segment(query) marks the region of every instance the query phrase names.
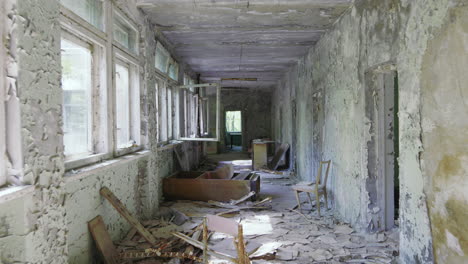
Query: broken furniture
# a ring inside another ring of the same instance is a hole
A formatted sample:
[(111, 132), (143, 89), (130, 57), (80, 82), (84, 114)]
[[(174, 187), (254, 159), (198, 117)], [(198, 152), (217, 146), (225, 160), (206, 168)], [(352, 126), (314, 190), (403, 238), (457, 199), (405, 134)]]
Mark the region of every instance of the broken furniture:
[[(324, 196), (325, 200), (325, 205), (328, 210), (328, 205), (326, 185), (330, 167), (331, 163), (331, 160), (326, 161), (321, 161), (319, 165), (318, 172), (316, 178), (316, 182), (306, 183), (300, 183), (291, 187), (294, 190), (300, 212), (301, 210), (302, 212), (300, 199), (299, 197), (299, 193), (304, 192), (307, 194), (311, 207), (313, 206), (311, 196), (311, 194), (315, 196), (316, 204), (319, 218), (320, 216), (320, 196)], [(322, 172), (324, 163), (327, 165), (326, 171), (322, 180)]]
[(255, 170), (259, 170), (263, 168), (267, 168), (268, 162), (268, 144), (276, 143), (273, 141), (260, 139), (256, 139), (252, 142), (253, 146), (253, 150), (252, 169)]
[[(250, 263), (243, 241), (242, 228), (235, 222), (219, 216), (229, 214), (245, 209), (260, 209), (267, 208), (259, 206), (271, 201), (271, 196), (247, 206), (237, 206), (252, 196), (252, 192), (238, 200), (225, 204), (217, 202), (216, 206), (230, 209), (208, 217), (210, 224), (205, 223), (187, 222), (191, 219), (184, 214), (172, 208), (160, 211), (160, 219), (149, 220), (141, 222), (134, 218), (121, 202), (106, 186), (99, 191), (127, 221), (131, 224), (132, 228), (121, 242), (117, 242), (117, 248), (112, 241), (101, 216), (98, 216), (89, 222), (88, 226), (96, 245), (106, 264), (129, 263), (133, 261), (147, 260), (157, 258), (173, 258), (186, 259), (198, 262), (206, 261), (208, 254), (230, 260), (236, 263)], [(227, 230), (229, 234), (237, 234), (237, 245), (240, 250), (238, 256), (244, 256), (237, 260), (224, 253), (220, 253), (203, 245), (203, 241), (208, 242), (208, 229), (222, 232)], [(201, 250), (196, 250), (193, 246), (206, 250), (203, 259), (197, 256)], [(230, 171), (232, 167), (224, 167), (217, 173), (225, 173)], [(200, 241), (203, 229), (204, 240)], [(187, 247), (183, 240), (192, 245)]]
[(253, 191), (257, 194), (260, 192), (260, 178), (258, 174), (250, 172), (236, 173), (233, 172), (232, 165), (217, 168), (215, 171), (201, 172), (178, 172), (163, 180), (163, 194), (166, 199), (173, 200), (185, 200), (208, 201), (212, 200), (216, 201), (227, 202), (231, 200), (237, 200)]
[[(216, 257), (222, 258), (237, 264), (247, 264), (251, 262), (245, 248), (242, 225), (233, 220), (222, 217), (215, 215), (207, 215), (204, 220), (203, 224), (202, 243), (191, 238), (181, 233), (174, 233), (175, 236), (185, 241), (190, 244), (203, 250), (203, 263), (208, 264), (208, 255), (212, 255)], [(230, 235), (234, 237), (234, 243), (237, 253), (237, 257), (227, 255), (227, 254), (217, 252), (209, 249), (208, 243), (209, 231), (218, 232)]]

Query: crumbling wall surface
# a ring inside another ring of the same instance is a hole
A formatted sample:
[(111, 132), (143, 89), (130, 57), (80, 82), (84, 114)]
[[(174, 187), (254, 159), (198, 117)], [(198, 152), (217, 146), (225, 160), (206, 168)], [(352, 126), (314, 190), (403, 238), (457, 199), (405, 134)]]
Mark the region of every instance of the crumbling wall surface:
[[(367, 189), (366, 182), (368, 178), (367, 164), (368, 156), (367, 144), (372, 136), (369, 121), (366, 117), (365, 96), (365, 73), (379, 65), (395, 65), (399, 77), (400, 189), (400, 257), (403, 263), (430, 263), (434, 261), (429, 211), (436, 210), (431, 219), (439, 221), (431, 226), (439, 225), (439, 237), (434, 236), (436, 252), (449, 247), (451, 251), (441, 255), (441, 260), (449, 259), (465, 250), (464, 244), (466, 237), (451, 235), (457, 230), (463, 229), (464, 225), (455, 228), (456, 219), (449, 220), (449, 216), (460, 218), (466, 210), (466, 196), (460, 194), (448, 195), (451, 191), (442, 189), (439, 185), (466, 174), (466, 153), (460, 150), (466, 144), (466, 135), (454, 134), (465, 129), (466, 122), (455, 123), (453, 118), (442, 119), (447, 112), (466, 117), (466, 101), (462, 102), (460, 90), (466, 90), (465, 79), (451, 78), (456, 75), (463, 76), (459, 71), (465, 67), (466, 60), (450, 67), (446, 65), (466, 52), (460, 47), (466, 30), (459, 21), (459, 27), (453, 26), (451, 41), (439, 41), (440, 45), (432, 44), (432, 49), (444, 51), (447, 56), (443, 61), (436, 51), (431, 51), (432, 59), (427, 54), (427, 45), (437, 32), (448, 30), (440, 28), (448, 18), (449, 10), (458, 10), (467, 1), (451, 1), (447, 0), (427, 1), (386, 0), (382, 1), (361, 0), (356, 2), (322, 38), (303, 60), (299, 62), (296, 77), (299, 81), (296, 92), (297, 165), (299, 178), (310, 179), (314, 177), (305, 170), (310, 170), (319, 159), (331, 159), (333, 163), (328, 189), (332, 192), (335, 214), (358, 228), (367, 229), (372, 222), (372, 215), (385, 208), (369, 208), (371, 191)], [(451, 138), (449, 143), (440, 143), (445, 151), (425, 156), (425, 150), (436, 151), (437, 147), (428, 146), (446, 135)], [(293, 87), (294, 77), (285, 77), (273, 96), (276, 103), (281, 97), (281, 88)], [(421, 72), (422, 66), (433, 65), (425, 73), (432, 76), (431, 91), (423, 85), (424, 76)], [(449, 79), (452, 87), (448, 90), (460, 97), (453, 106), (445, 89)], [(427, 118), (427, 142), (422, 139), (421, 119)], [(429, 102), (425, 111), (421, 104), (421, 92)], [(273, 130), (277, 139), (281, 130), (275, 120)], [(437, 104), (447, 107), (437, 114)], [(462, 145), (455, 149), (448, 150), (452, 143)], [(437, 194), (444, 194), (444, 198), (431, 200)], [(429, 210), (426, 204), (426, 192), (429, 196)], [(446, 223), (450, 226), (443, 230), (441, 225)], [(275, 104), (272, 112), (279, 113)], [(440, 73), (436, 75), (434, 69), (440, 69)], [(422, 170), (426, 164), (434, 164)], [(436, 128), (446, 126), (446, 130)]]
[[(16, 81), (21, 111), (21, 131), (24, 159), (24, 177), (26, 182), (35, 184), (32, 196), (32, 203), (27, 203), (27, 196), (23, 202), (28, 207), (17, 211), (25, 220), (25, 244), (19, 246), (25, 249), (24, 258), (20, 261), (32, 263), (66, 263), (68, 254), (66, 234), (68, 230), (65, 220), (66, 211), (63, 205), (65, 194), (63, 184), (64, 162), (61, 123), (61, 112), (62, 92), (60, 86), (60, 44), (59, 3), (54, 0), (35, 1), (23, 0), (18, 0), (12, 6), (10, 13), (13, 23), (12, 41), (17, 45), (9, 48), (18, 65), (18, 77)], [(2, 256), (4, 262), (9, 262), (10, 256)]]
[(468, 76), (466, 72), (468, 65), (468, 6), (459, 9), (451, 10), (444, 20), (444, 25), (434, 33), (435, 37), (428, 42), (428, 46), (423, 59), (421, 81), (422, 126), (423, 136), (422, 169), (425, 179), (427, 197), (433, 236), (434, 256), (437, 263), (468, 263), (468, 257), (468, 141)]
[(96, 165), (74, 174), (70, 172), (65, 177), (65, 187), (66, 197), (64, 206), (66, 210), (66, 222), (68, 229), (67, 237), (69, 258), (67, 263), (92, 263), (97, 257), (97, 252), (90, 251), (93, 246), (92, 238), (88, 230), (87, 222), (98, 215), (102, 216), (108, 230), (113, 240), (117, 240), (122, 238), (131, 227), (128, 223), (113, 207), (109, 202), (99, 195), (99, 190), (103, 187), (108, 187), (122, 202), (132, 214), (139, 217), (143, 217), (143, 204), (141, 194), (138, 189), (142, 187), (140, 181), (148, 176), (148, 159), (151, 157), (149, 151), (139, 154), (133, 155)]
[[(136, 7), (134, 1), (117, 0), (112, 3), (135, 21), (139, 28), (141, 53), (139, 57), (141, 96), (141, 132), (147, 150), (106, 161), (79, 169), (65, 172), (63, 148), (62, 115), (62, 90), (60, 86), (61, 71), (60, 58), (60, 5), (58, 0), (9, 0), (5, 2), (8, 18), (8, 36), (2, 41), (8, 52), (8, 82), (12, 97), (16, 96), (20, 99), (21, 125), (21, 136), (24, 161), (24, 182), (31, 185), (24, 187), (8, 187), (0, 193), (0, 263), (93, 263), (95, 256), (93, 250), (94, 246), (86, 223), (98, 215), (102, 215), (112, 238), (119, 239), (129, 230), (129, 225), (99, 193), (100, 188), (106, 186), (124, 203), (132, 214), (141, 219), (152, 217), (155, 213), (161, 199), (161, 178), (171, 174), (175, 169), (172, 149), (165, 154), (159, 155), (157, 144), (157, 131), (158, 131), (155, 87), (154, 56), (156, 41), (153, 27)], [(189, 152), (198, 151), (198, 148), (190, 148)], [(196, 152), (190, 155), (198, 157)]]
[(28, 223), (29, 219), (25, 216), (33, 205), (33, 187), (26, 187), (25, 192), (20, 196), (12, 197), (7, 200), (3, 199), (0, 199), (0, 263), (22, 263), (26, 262), (26, 256), (28, 252), (28, 248), (24, 246), (26, 245), (27, 234), (32, 231)]
[(223, 90), (221, 94), (221, 132), (224, 138), (226, 133), (225, 118), (225, 111), (242, 111), (242, 142), (243, 150), (247, 151), (253, 139), (270, 137), (271, 131), (271, 92), (267, 91), (259, 91), (255, 90), (243, 91), (235, 91)]

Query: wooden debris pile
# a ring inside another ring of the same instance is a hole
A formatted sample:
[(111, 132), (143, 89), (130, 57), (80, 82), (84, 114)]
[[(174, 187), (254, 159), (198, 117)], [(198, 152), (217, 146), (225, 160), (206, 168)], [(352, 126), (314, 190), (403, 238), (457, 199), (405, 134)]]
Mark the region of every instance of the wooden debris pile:
[[(101, 216), (97, 217), (88, 223), (89, 228), (98, 249), (105, 263), (162, 263), (172, 258), (190, 261), (186, 263), (203, 262), (202, 255), (203, 250), (200, 247), (202, 239), (202, 218), (197, 222), (178, 210), (166, 207), (161, 208), (158, 218), (141, 222), (131, 215), (121, 202), (108, 188), (105, 187), (100, 190), (101, 195), (106, 198), (121, 215), (130, 223), (132, 227), (123, 240), (119, 241), (114, 244), (111, 240)], [(214, 201), (210, 201), (204, 204), (218, 209), (223, 208), (224, 210), (215, 214), (221, 216), (231, 215), (242, 210), (257, 210), (271, 208), (265, 205), (270, 202), (272, 198), (267, 198), (258, 202), (248, 202), (250, 204), (240, 205), (256, 194), (250, 193), (240, 199), (224, 203)], [(210, 255), (226, 257), (226, 254), (211, 250)]]

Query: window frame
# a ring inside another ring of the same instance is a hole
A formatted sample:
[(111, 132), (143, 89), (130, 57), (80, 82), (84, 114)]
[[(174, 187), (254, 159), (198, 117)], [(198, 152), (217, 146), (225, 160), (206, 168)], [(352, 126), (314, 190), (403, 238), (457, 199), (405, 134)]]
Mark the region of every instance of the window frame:
[[(207, 88), (216, 89), (216, 128), (215, 130), (216, 134), (214, 138), (186, 137), (178, 136), (177, 140), (182, 141), (214, 142), (218, 142), (220, 139), (220, 100), (221, 88), (220, 84), (216, 83), (209, 83), (205, 84), (190, 84), (176, 87), (179, 91), (184, 88), (189, 93), (191, 88)], [(199, 126), (198, 120), (199, 106), (198, 104), (200, 99), (198, 94), (193, 94), (194, 98), (196, 98), (196, 103), (197, 105), (193, 108), (196, 112), (190, 116), (194, 116), (196, 126), (193, 128), (198, 134), (198, 124)], [(209, 111), (207, 111), (207, 118), (209, 114)], [(191, 117), (189, 121), (194, 121)]]
[[(179, 81), (180, 72), (180, 68), (179, 64), (172, 56), (166, 48), (162, 45), (160, 41), (157, 41), (155, 52), (155, 60), (154, 67), (156, 70), (156, 72), (168, 79), (176, 83), (180, 82)], [(166, 56), (167, 60), (165, 64), (166, 64), (166, 68), (164, 70), (157, 67), (158, 55), (158, 54), (162, 53)], [(170, 70), (171, 66), (175, 67), (175, 71), (176, 75), (174, 78), (170, 74)]]
[(97, 27), (86, 20), (65, 6), (59, 1), (60, 9), (60, 15), (61, 13), (60, 21), (63, 27), (63, 23), (68, 23), (73, 24), (74, 28), (82, 30), (89, 31), (102, 38), (103, 39), (107, 38), (106, 30), (108, 25), (107, 18), (106, 20), (107, 15), (106, 11), (112, 4), (108, 1), (103, 1), (103, 28), (102, 30)]
[[(111, 41), (113, 45), (117, 47), (121, 50), (133, 56), (137, 56), (140, 54), (139, 45), (140, 33), (137, 24), (116, 7), (114, 6), (112, 14), (112, 18), (110, 21), (112, 30), (109, 30), (108, 34)], [(123, 45), (114, 39), (114, 28), (116, 20), (122, 24), (127, 27), (134, 32), (136, 38), (132, 41), (133, 43), (130, 42), (130, 36), (129, 39), (129, 46), (128, 48)], [(133, 48), (132, 45), (130, 45), (133, 44)]]
[[(158, 73), (166, 78), (173, 79), (169, 77), (167, 73), (169, 68), (169, 64), (171, 59), (171, 55), (170, 54), (164, 46), (158, 41), (156, 45), (155, 52), (155, 62), (154, 67), (157, 73)], [(165, 64), (166, 66), (164, 70), (165, 71), (163, 71), (157, 67), (157, 58), (159, 53), (164, 53), (167, 59)]]
[[(178, 91), (177, 86), (172, 79), (168, 79), (164, 78), (157, 78), (156, 98), (157, 104), (157, 113), (158, 132), (157, 141), (158, 145), (165, 145), (174, 140), (178, 138), (179, 133), (180, 133), (178, 124), (179, 120), (177, 117), (180, 112), (178, 101)], [(172, 91), (171, 92), (170, 104), (169, 101), (168, 91)]]
[(129, 122), (130, 140), (135, 141), (135, 144), (124, 147), (119, 147), (117, 139), (117, 112), (113, 111), (113, 133), (114, 155), (117, 157), (138, 151), (143, 149), (144, 144), (142, 141), (142, 137), (140, 129), (141, 114), (140, 97), (141, 92), (140, 67), (137, 59), (133, 57), (133, 55), (121, 50), (117, 47), (113, 46), (113, 51), (112, 69), (113, 86), (112, 84), (113, 96), (112, 105), (114, 110), (116, 105), (116, 71), (115, 67), (117, 63), (128, 65), (129, 71)]
[[(93, 54), (93, 65), (99, 65), (99, 71), (92, 76), (98, 81), (99, 90), (92, 90), (97, 92), (96, 96), (93, 96), (93, 104), (99, 106), (97, 116), (99, 117), (97, 125), (100, 128), (95, 131), (99, 134), (99, 140), (93, 144), (100, 150), (98, 153), (87, 156), (74, 159), (67, 159), (65, 162), (65, 170), (69, 170), (94, 164), (107, 159), (117, 158), (121, 156), (144, 150), (146, 142), (146, 138), (141, 131), (141, 121), (143, 112), (140, 103), (140, 96), (142, 93), (141, 69), (144, 69), (140, 62), (140, 50), (139, 41), (141, 33), (136, 23), (131, 19), (111, 1), (103, 1), (103, 28), (102, 30), (91, 24), (81, 17), (60, 3), (60, 22), (62, 32), (66, 31), (67, 33), (100, 47), (99, 52), (99, 60), (95, 59)], [(115, 65), (117, 59), (132, 64), (130, 76), (130, 92), (135, 103), (130, 103), (131, 110), (130, 117), (131, 137), (138, 143), (134, 146), (123, 148), (119, 148), (117, 144), (116, 131), (116, 117), (114, 112), (115, 104)], [(134, 31), (135, 35), (135, 50), (128, 49), (114, 40), (113, 31), (114, 19), (117, 15), (119, 20)], [(96, 111), (92, 111), (94, 116)]]
[[(92, 43), (85, 41), (63, 31), (62, 30), (61, 42), (64, 40), (82, 48), (89, 50), (91, 57), (91, 70), (90, 74), (91, 80), (88, 100), (93, 99), (96, 92), (96, 78), (95, 74), (96, 68), (94, 64), (95, 54)], [(69, 155), (65, 155), (65, 160), (70, 160), (77, 159), (95, 154), (96, 151), (94, 147), (96, 140), (95, 136), (96, 121), (93, 114), (96, 105), (92, 101), (87, 103), (89, 107), (88, 114), (87, 135), (89, 138), (89, 142), (87, 142), (89, 148), (87, 152), (78, 153)], [(62, 121), (65, 123), (65, 112), (66, 111), (62, 110)], [(64, 96), (65, 91), (63, 88), (63, 82), (62, 85), (62, 92)], [(65, 107), (65, 103), (62, 104), (62, 109)], [(64, 135), (66, 129), (62, 128)]]
[[(87, 155), (82, 154), (65, 157), (65, 168), (68, 170), (92, 164), (113, 156), (109, 151), (108, 129), (107, 124), (108, 120), (106, 114), (108, 102), (107, 95), (108, 97), (107, 60), (107, 42), (101, 33), (97, 28), (90, 24), (80, 17), (62, 6), (61, 11), (70, 12), (72, 13), (62, 14), (60, 18), (61, 28), (61, 37), (75, 43), (78, 42), (83, 42), (92, 47), (92, 58), (93, 62), (92, 71), (92, 86), (91, 95), (92, 101), (91, 105), (92, 119), (92, 140), (93, 150)], [(85, 21), (85, 26), (78, 24)], [(104, 4), (108, 4), (106, 0)]]

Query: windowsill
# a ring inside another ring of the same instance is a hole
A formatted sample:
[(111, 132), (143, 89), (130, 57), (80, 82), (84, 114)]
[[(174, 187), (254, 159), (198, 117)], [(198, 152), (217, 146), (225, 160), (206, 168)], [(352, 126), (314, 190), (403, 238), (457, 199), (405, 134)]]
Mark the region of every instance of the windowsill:
[(148, 150), (143, 150), (129, 154), (112, 159), (107, 160), (78, 169), (74, 170), (67, 171), (64, 176), (66, 182), (79, 180), (91, 175), (95, 175), (99, 171), (107, 168), (117, 163), (122, 162), (129, 162), (141, 158), (149, 156), (151, 152)]
[(117, 149), (115, 152), (116, 157), (119, 157), (143, 150), (143, 147), (140, 145), (132, 145), (134, 146), (130, 146)]
[(6, 202), (19, 198), (23, 196), (28, 193), (32, 193), (34, 189), (34, 185), (26, 185), (24, 186), (13, 186), (5, 187), (2, 189), (0, 189), (0, 204)]
[(170, 140), (172, 141), (158, 143), (158, 147), (157, 150), (159, 151), (163, 151), (167, 150), (172, 149), (183, 143), (183, 141), (174, 140)]
[(67, 171), (70, 170), (90, 165), (101, 162), (102, 161), (111, 157), (111, 153), (102, 153), (98, 154), (93, 154), (85, 157), (73, 159), (66, 160), (65, 163), (65, 168)]

